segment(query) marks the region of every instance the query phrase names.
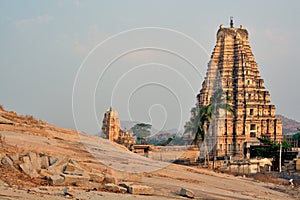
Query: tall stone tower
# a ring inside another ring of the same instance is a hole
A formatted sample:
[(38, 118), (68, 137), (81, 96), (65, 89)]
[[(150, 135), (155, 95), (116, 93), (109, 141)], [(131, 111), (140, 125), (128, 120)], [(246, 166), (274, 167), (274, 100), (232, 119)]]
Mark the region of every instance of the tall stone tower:
[(118, 112), (110, 107), (110, 109), (105, 112), (104, 117), (102, 123), (102, 131), (110, 141), (115, 141), (118, 139), (120, 130), (120, 121), (118, 116)]
[(258, 65), (255, 61), (248, 40), (248, 31), (242, 26), (235, 28), (231, 19), (230, 28), (225, 28), (222, 24), (217, 33), (217, 41), (210, 60), (204, 82), (202, 84), (202, 88), (197, 96), (197, 107), (208, 105), (210, 102), (210, 97), (217, 88), (221, 88), (232, 101), (226, 102), (235, 110), (233, 114), (226, 112), (221, 118), (223, 123), (219, 126), (214, 144), (215, 152), (218, 156), (235, 156), (242, 155), (249, 158), (249, 150), (250, 146), (260, 144), (256, 137), (269, 137), (271, 140), (282, 141), (282, 123), (280, 119), (276, 118), (275, 113), (275, 106), (270, 103), (270, 94), (264, 86), (264, 80), (262, 79), (258, 70)]

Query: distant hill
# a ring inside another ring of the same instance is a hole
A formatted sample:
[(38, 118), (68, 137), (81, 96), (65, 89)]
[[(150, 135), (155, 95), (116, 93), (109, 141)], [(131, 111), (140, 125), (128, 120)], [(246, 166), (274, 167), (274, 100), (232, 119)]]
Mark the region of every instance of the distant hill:
[(289, 134), (293, 134), (298, 132), (297, 128), (300, 128), (300, 122), (296, 121), (297, 120), (290, 119), (282, 115), (276, 115), (278, 118), (282, 120), (283, 126), (283, 133), (284, 135)]

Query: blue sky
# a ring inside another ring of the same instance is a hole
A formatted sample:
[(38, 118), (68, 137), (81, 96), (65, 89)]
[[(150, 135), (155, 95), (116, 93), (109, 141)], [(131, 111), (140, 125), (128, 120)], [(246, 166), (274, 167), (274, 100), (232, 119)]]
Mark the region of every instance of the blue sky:
[[(184, 123), (189, 117), (189, 110), (195, 103), (195, 95), (200, 90), (208, 61), (216, 40), (216, 32), (220, 24), (229, 25), (229, 17), (234, 16), (236, 26), (242, 24), (248, 29), (250, 44), (261, 74), (265, 81), (265, 85), (271, 94), (271, 102), (277, 106), (277, 112), (293, 119), (300, 120), (299, 106), (300, 96), (297, 87), (299, 83), (299, 53), (300, 48), (299, 1), (222, 1), (113, 1), (81, 1), (1, 1), (0, 12), (0, 70), (0, 102), (7, 110), (14, 110), (23, 115), (28, 114), (56, 125), (69, 128), (75, 128), (73, 116), (74, 116), (79, 129), (93, 133), (97, 131), (104, 112), (112, 104), (119, 112), (120, 117), (124, 120), (137, 120), (151, 123), (158, 127), (164, 127), (162, 122), (166, 121), (165, 128), (182, 128)], [(170, 50), (175, 50), (193, 60), (200, 75), (195, 74), (192, 68), (175, 56), (152, 49), (133, 53), (123, 57), (111, 66), (105, 75), (97, 82), (101, 72), (109, 60), (119, 55), (122, 51), (145, 46), (166, 47)], [(201, 44), (202, 48), (181, 35), (173, 31), (153, 29), (130, 32), (105, 43), (90, 56), (82, 67), (83, 61), (94, 47), (112, 35), (128, 30), (143, 27), (157, 27), (174, 30), (185, 34)], [(75, 78), (80, 66), (87, 71), (80, 71), (78, 78), (85, 87), (75, 86), (75, 98), (72, 111), (72, 95)], [(136, 66), (147, 63), (147, 68), (142, 67), (122, 76)], [(145, 85), (150, 82), (161, 83), (157, 85)], [(143, 87), (139, 89), (135, 87), (137, 83)], [(110, 92), (115, 87), (115, 93)]]

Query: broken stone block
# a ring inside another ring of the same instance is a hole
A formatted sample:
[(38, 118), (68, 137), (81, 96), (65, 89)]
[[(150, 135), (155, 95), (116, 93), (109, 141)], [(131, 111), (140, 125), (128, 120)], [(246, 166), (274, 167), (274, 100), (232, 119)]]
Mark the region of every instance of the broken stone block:
[(82, 176), (77, 175), (61, 174), (62, 177), (64, 177), (64, 184), (67, 185), (69, 185), (84, 186), (88, 185), (90, 177), (86, 174), (85, 174)]
[(47, 169), (49, 166), (49, 161), (48, 156), (44, 156), (46, 155), (40, 157), (41, 170), (42, 169)]
[[(51, 156), (49, 157), (50, 165), (54, 165), (55, 163), (59, 163), (66, 159), (65, 157), (59, 156), (53, 156), (55, 157)], [(68, 158), (67, 161), (69, 160)]]
[(180, 195), (181, 196), (189, 198), (194, 198), (194, 193), (190, 190), (183, 188), (181, 188)]
[(104, 188), (112, 192), (114, 192), (123, 193), (123, 194), (127, 192), (127, 189), (123, 187), (116, 185), (112, 183), (109, 183), (105, 184)]
[(37, 170), (41, 169), (41, 161), (39, 156), (37, 156), (37, 154), (33, 152), (29, 152), (28, 154), (27, 152), (27, 155), (30, 159), (33, 169)]
[(69, 159), (67, 158), (59, 157), (59, 159), (58, 157), (56, 161), (55, 159), (55, 162), (50, 166), (48, 168), (49, 173), (54, 174), (59, 174), (63, 173), (64, 168), (67, 163), (68, 163)]
[(5, 155), (5, 156), (2, 157), (1, 162), (3, 165), (11, 169), (16, 170), (16, 169), (13, 164), (13, 162), (9, 157)]
[(74, 196), (75, 192), (75, 190), (71, 187), (65, 187), (63, 193), (64, 191), (64, 195), (66, 196), (69, 195), (70, 196)]
[(24, 156), (23, 159), (22, 157), (23, 163), (19, 165), (20, 167), (23, 171), (23, 172), (31, 177), (38, 177), (38, 173), (37, 172), (33, 167), (31, 162), (28, 156)]
[(54, 186), (63, 185), (64, 181), (64, 177), (63, 177), (59, 175), (53, 175), (51, 176), (50, 177), (50, 181)]
[(143, 185), (130, 185), (128, 188), (128, 192), (132, 194), (141, 195), (152, 195), (154, 193), (154, 189), (151, 187)]
[(101, 183), (103, 182), (105, 177), (104, 176), (103, 174), (97, 173), (89, 173), (90, 181), (94, 182)]
[(74, 160), (72, 163), (68, 162), (65, 166), (64, 164), (64, 169), (63, 169), (65, 174), (76, 175), (80, 175), (81, 177), (84, 173), (84, 170), (77, 164), (75, 164)]

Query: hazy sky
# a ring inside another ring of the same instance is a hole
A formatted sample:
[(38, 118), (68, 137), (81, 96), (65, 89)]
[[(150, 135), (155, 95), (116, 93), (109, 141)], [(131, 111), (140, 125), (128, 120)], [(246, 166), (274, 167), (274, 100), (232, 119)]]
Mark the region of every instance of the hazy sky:
[(0, 72), (0, 103), (7, 109), (24, 115), (28, 114), (56, 125), (75, 129), (74, 118), (78, 129), (93, 133), (99, 131), (104, 112), (111, 105), (118, 110), (121, 120), (135, 120), (151, 123), (158, 127), (182, 129), (184, 123), (189, 117), (190, 108), (195, 104), (195, 97), (200, 89), (209, 59), (216, 41), (216, 33), (220, 24), (229, 25), (229, 17), (234, 16), (235, 26), (244, 25), (249, 32), (250, 44), (266, 87), (270, 91), (272, 103), (276, 105), (277, 113), (300, 121), (299, 103), (300, 99), (299, 87), (300, 57), (300, 43), (299, 39), (300, 31), (300, 6), (298, 1), (169, 1), (125, 1), (50, 1), (1, 1), (0, 12)]

